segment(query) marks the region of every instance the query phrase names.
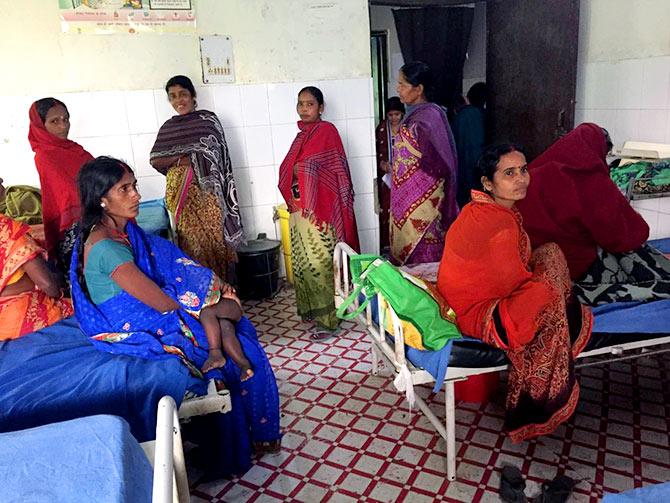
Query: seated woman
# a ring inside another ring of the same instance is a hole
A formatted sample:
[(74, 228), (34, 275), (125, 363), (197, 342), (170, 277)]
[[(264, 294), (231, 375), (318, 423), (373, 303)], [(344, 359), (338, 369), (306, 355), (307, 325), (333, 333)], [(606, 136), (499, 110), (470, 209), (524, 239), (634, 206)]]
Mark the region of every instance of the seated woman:
[[(236, 337), (234, 325), (242, 318), (242, 310), (233, 289), (223, 283), (212, 271), (201, 266), (187, 257), (173, 244), (159, 237), (147, 235), (136, 225), (128, 220), (137, 216), (140, 198), (132, 170), (121, 161), (107, 157), (100, 157), (85, 164), (79, 175), (82, 215), (79, 237), (73, 253), (70, 275), (75, 312), (81, 328), (95, 346), (104, 351), (155, 360), (178, 357), (196, 377), (223, 378), (231, 391), (242, 381), (241, 399), (248, 410), (252, 438), (258, 442), (269, 442), (278, 447), (279, 435), (278, 397), (275, 379), (265, 353), (255, 337)], [(231, 359), (225, 362), (221, 347)]]
[[(62, 293), (53, 274), (49, 270), (45, 261), (46, 253), (31, 236), (29, 226), (0, 214), (0, 340), (13, 339), (50, 325), (65, 317), (72, 315), (72, 307), (69, 299), (62, 299)], [(0, 178), (0, 200), (4, 198), (5, 189)]]
[(670, 297), (670, 262), (659, 252), (644, 244), (649, 237), (649, 227), (642, 217), (636, 212), (611, 179), (605, 157), (611, 144), (605, 130), (594, 124), (584, 123), (559, 140), (528, 166), (533, 179), (525, 199), (519, 202), (518, 207), (523, 217), (525, 229), (534, 248), (550, 241), (556, 243), (565, 254), (571, 278), (576, 282), (575, 294), (582, 303), (593, 305), (625, 300), (649, 300)]
[(76, 184), (76, 177), (82, 165), (94, 157), (77, 143), (68, 139), (70, 127), (70, 116), (65, 103), (50, 97), (41, 99), (33, 103), (29, 111), (30, 122), (28, 139), (35, 154), (35, 165), (39, 174), (42, 199), (42, 209), (45, 241), (48, 257), (64, 280), (67, 276), (72, 250), (76, 236), (76, 225), (80, 215), (79, 200)]
[(579, 388), (574, 372), (574, 359), (585, 346), (591, 333), (592, 317), (589, 308), (568, 301), (571, 285), (565, 259), (558, 246), (550, 243), (531, 251), (530, 241), (522, 226), (522, 219), (514, 204), (524, 198), (530, 181), (525, 158), (517, 146), (506, 144), (487, 148), (478, 164), (485, 193), (472, 190), (472, 201), (466, 205), (447, 233), (444, 251), (438, 274), (438, 289), (455, 312), (458, 325), (462, 332), (505, 351), (511, 363), (508, 382), (506, 424), (512, 441), (517, 442), (536, 436), (548, 434), (571, 416), (578, 402)]

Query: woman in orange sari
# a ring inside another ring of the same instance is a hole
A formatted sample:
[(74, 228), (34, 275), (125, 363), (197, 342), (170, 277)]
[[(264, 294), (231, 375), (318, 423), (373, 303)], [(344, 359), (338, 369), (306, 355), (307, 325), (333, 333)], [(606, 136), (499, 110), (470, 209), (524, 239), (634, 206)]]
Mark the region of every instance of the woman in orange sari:
[(472, 198), (448, 231), (438, 276), (438, 288), (457, 315), (457, 322), (462, 332), (505, 351), (510, 361), (506, 407), (506, 426), (513, 443), (548, 434), (572, 415), (578, 402), (579, 390), (574, 371), (574, 359), (586, 345), (591, 333), (592, 316), (589, 308), (569, 301), (571, 282), (565, 258), (556, 243), (547, 243), (531, 252), (530, 241), (522, 226), (522, 219), (514, 203), (524, 198), (530, 181), (525, 157), (516, 146), (507, 144), (489, 147), (478, 162), (484, 192), (472, 191)]
[[(0, 215), (0, 340), (13, 339), (50, 325), (74, 313), (69, 299), (62, 299), (61, 292), (54, 277), (47, 267), (44, 259), (46, 253), (29, 234), (30, 226), (14, 220), (4, 215)], [(0, 179), (0, 200), (4, 197), (5, 190)]]

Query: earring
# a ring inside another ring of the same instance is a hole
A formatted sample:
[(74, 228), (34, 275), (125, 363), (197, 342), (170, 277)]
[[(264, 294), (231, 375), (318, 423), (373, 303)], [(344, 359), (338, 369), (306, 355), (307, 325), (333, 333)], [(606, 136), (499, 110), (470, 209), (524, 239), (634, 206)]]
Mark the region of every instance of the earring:
[(106, 204), (103, 202), (101, 202), (100, 205), (103, 209), (104, 208), (106, 207)]

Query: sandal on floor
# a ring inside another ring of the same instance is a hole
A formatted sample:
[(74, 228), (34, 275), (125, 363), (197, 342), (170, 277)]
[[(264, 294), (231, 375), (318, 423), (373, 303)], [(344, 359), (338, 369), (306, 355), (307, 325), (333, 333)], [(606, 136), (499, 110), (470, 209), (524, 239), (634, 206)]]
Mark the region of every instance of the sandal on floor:
[(280, 440), (258, 442), (254, 443), (254, 449), (257, 454), (271, 454), (279, 452), (281, 449), (281, 440)]
[(499, 494), (502, 500), (503, 501), (509, 503), (524, 503), (528, 501), (524, 493), (526, 483), (520, 471), (516, 466), (507, 465), (502, 467)]
[(333, 331), (324, 329), (316, 329), (309, 336), (312, 341), (318, 342), (328, 340), (336, 335), (337, 331)]
[(545, 481), (542, 485), (541, 494), (534, 499), (532, 503), (563, 503), (567, 502), (576, 484), (575, 480), (565, 475), (559, 475), (551, 481)]

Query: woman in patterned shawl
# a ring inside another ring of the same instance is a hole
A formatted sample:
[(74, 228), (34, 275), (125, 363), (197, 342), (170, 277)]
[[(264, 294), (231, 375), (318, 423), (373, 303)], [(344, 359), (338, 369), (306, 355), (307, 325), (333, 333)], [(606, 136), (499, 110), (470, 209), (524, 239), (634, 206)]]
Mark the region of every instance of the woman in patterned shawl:
[[(72, 307), (69, 299), (63, 299), (56, 280), (50, 272), (44, 259), (46, 254), (30, 235), (30, 226), (0, 214), (0, 340), (13, 339), (48, 326), (72, 314)], [(4, 197), (5, 190), (0, 177), (0, 200)]]
[(392, 259), (398, 264), (436, 262), (440, 260), (446, 231), (458, 214), (458, 206), (456, 200), (457, 156), (454, 142), (446, 114), (438, 105), (428, 102), (431, 84), (430, 69), (424, 62), (414, 62), (404, 65), (400, 70), (397, 91), (407, 110), (394, 146), (392, 172), (390, 234)]
[(590, 308), (568, 300), (572, 288), (565, 258), (557, 244), (547, 243), (531, 252), (530, 241), (523, 229), (521, 216), (514, 203), (524, 198), (530, 179), (524, 155), (513, 145), (499, 145), (486, 149), (479, 163), (482, 183), (486, 193), (472, 190), (472, 198), (448, 231), (438, 275), (438, 289), (456, 313), (458, 325), (462, 332), (505, 351), (510, 363), (506, 409), (506, 426), (513, 443), (548, 434), (572, 415), (578, 402), (579, 390), (574, 371), (574, 359), (586, 345), (591, 334), (592, 318)]
[(229, 269), (236, 260), (235, 249), (244, 239), (231, 163), (223, 129), (216, 115), (208, 110), (196, 110), (196, 92), (190, 78), (179, 75), (170, 79), (165, 87), (170, 103), (178, 114), (165, 122), (159, 131), (151, 153), (151, 165), (160, 172), (167, 175), (166, 204), (175, 219), (179, 247), (204, 266), (213, 270), (222, 279), (226, 279)]
[(353, 205), (354, 194), (347, 159), (337, 130), (334, 125), (321, 119), (324, 101), (322, 92), (318, 88), (310, 86), (302, 89), (298, 95), (297, 111), (301, 118), (297, 125), (300, 130), (280, 167), (279, 188), (290, 210), (291, 246), (298, 314), (305, 320), (314, 320), (318, 329), (311, 338), (320, 339), (329, 338), (339, 325), (334, 302), (333, 252), (336, 243), (342, 240), (358, 251), (358, 237)]

